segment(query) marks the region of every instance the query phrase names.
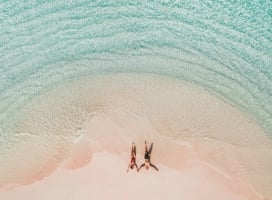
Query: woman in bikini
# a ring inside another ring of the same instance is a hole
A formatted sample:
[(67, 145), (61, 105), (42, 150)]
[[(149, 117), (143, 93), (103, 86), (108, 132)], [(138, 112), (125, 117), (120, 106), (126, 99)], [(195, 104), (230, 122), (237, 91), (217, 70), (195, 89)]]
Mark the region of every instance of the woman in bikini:
[(145, 161), (138, 169), (137, 171), (140, 171), (141, 168), (145, 166), (146, 169), (148, 170), (150, 166), (154, 168), (154, 169), (158, 171), (159, 170), (156, 166), (152, 164), (150, 160), (151, 160), (151, 154), (153, 146), (153, 144), (152, 142), (148, 150), (146, 140), (145, 143), (145, 156), (144, 154)]
[(138, 167), (136, 161), (136, 147), (133, 141), (131, 151), (131, 158), (130, 162), (128, 166), (127, 172), (130, 170), (128, 169), (133, 169), (134, 167), (135, 166), (138, 172)]

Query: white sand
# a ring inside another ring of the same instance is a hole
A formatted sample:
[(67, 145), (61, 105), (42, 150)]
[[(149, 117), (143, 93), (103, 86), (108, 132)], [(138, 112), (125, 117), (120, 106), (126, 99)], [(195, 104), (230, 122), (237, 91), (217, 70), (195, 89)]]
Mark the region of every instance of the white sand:
[[(272, 181), (271, 177), (272, 159), (272, 141), (259, 126), (250, 118), (233, 106), (229, 105), (199, 88), (193, 87), (177, 80), (159, 76), (118, 74), (120, 75), (102, 76), (91, 79), (84, 79), (62, 85), (35, 99), (19, 114), (15, 125), (16, 139), (17, 143), (4, 154), (0, 169), (0, 186), (10, 184), (29, 184), (6, 192), (0, 192), (0, 199), (48, 199), (81, 199), (95, 197), (94, 199), (112, 198), (127, 199), (148, 197), (152, 195), (152, 199), (199, 199), (259, 199), (252, 194), (251, 189), (267, 198), (272, 196)], [(144, 138), (156, 143), (152, 157), (161, 169), (159, 173), (151, 172), (138, 174), (125, 173), (128, 160), (129, 148), (132, 140), (136, 142), (139, 154), (142, 155)], [(74, 171), (65, 171), (64, 169), (76, 169), (80, 167), (84, 167)], [(47, 176), (46, 180), (30, 184)], [(53, 171), (62, 164), (63, 168)], [(208, 167), (202, 164), (207, 163)], [(90, 164), (86, 165), (91, 160)]]
[(160, 171), (142, 169), (138, 174), (135, 170), (126, 172), (126, 169), (128, 156), (106, 153), (95, 153), (91, 162), (82, 168), (75, 170), (69, 170), (59, 169), (50, 176), (30, 185), (21, 186), (11, 190), (2, 191), (0, 194), (0, 199), (11, 200), (19, 200), (23, 199), (32, 200), (62, 200), (82, 200), (97, 199), (101, 200), (116, 199), (124, 200), (127, 199), (134, 200), (145, 199), (198, 200), (209, 200), (213, 199), (228, 200), (255, 200), (260, 199), (249, 191), (242, 188), (237, 188), (235, 184), (223, 176), (206, 167), (196, 160), (192, 162), (190, 166), (178, 171), (159, 164)]

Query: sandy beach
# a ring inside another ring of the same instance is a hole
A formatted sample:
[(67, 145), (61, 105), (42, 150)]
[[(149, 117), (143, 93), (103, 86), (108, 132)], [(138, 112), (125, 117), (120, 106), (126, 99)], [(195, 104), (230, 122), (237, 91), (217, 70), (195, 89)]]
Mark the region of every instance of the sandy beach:
[[(272, 22), (272, 0), (251, 0), (190, 1), (163, 0), (159, 1), (99, 0), (16, 1), (0, 0), (0, 200), (173, 200), (272, 200)], [(160, 171), (142, 169), (138, 173), (134, 170), (127, 171), (130, 159), (131, 144), (136, 143), (138, 166), (144, 162), (145, 141), (153, 146), (151, 161)]]
[[(2, 164), (0, 175), (0, 184), (3, 188), (0, 192), (0, 199), (11, 200), (30, 199), (65, 199), (69, 200), (102, 199), (137, 199), (141, 198), (158, 199), (165, 199), (208, 200), (212, 199), (229, 200), (269, 200), (271, 181), (269, 173), (271, 169), (271, 141), (257, 124), (234, 107), (226, 103), (204, 91), (176, 80), (158, 76), (121, 75), (103, 76), (95, 78), (71, 82), (61, 86), (37, 98), (24, 109), (18, 116), (16, 123), (19, 141), (13, 146), (16, 151), (8, 154), (6, 162)], [(130, 148), (132, 141), (136, 142), (138, 163), (143, 162), (144, 139), (150, 143), (154, 141), (154, 148), (152, 152), (152, 162), (160, 168), (159, 172), (152, 170), (147, 171), (143, 169), (138, 173), (134, 171), (126, 172), (129, 160)]]
[(189, 163), (186, 167), (181, 170), (172, 169), (162, 164), (157, 164), (159, 171), (142, 169), (138, 174), (135, 170), (126, 172), (127, 161), (129, 157), (125, 155), (119, 155), (101, 152), (101, 153), (94, 153), (91, 163), (81, 168), (74, 170), (69, 170), (61, 168), (57, 170), (51, 175), (31, 184), (0, 192), (0, 198), (7, 200), (25, 199), (32, 200), (37, 199), (41, 200), (52, 199), (80, 200), (95, 199), (99, 199), (103, 200), (110, 199), (129, 199), (136, 200), (144, 198), (149, 199), (171, 199), (176, 200), (180, 199), (189, 200), (209, 199), (232, 200), (256, 200), (261, 199), (247, 188), (243, 188), (233, 181), (214, 171), (196, 160)]

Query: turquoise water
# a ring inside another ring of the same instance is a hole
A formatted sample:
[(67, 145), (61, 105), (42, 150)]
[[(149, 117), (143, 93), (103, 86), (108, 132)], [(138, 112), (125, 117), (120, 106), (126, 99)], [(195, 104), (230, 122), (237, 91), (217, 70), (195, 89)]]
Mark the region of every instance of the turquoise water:
[(228, 103), (236, 107), (256, 121), (264, 129), (268, 135), (272, 135), (272, 4), (271, 0), (247, 1), (228, 1), (224, 0), (216, 1), (173, 1), (169, 0), (159, 1), (127, 1), (123, 0), (105, 1), (10, 1), (0, 0), (0, 149), (5, 149), (13, 143), (15, 131), (14, 124), (17, 114), (37, 96), (54, 87), (72, 80), (107, 73), (130, 73), (157, 74), (177, 78), (202, 88)]
[(272, 66), (271, 62), (272, 48), (272, 1), (219, 1), (215, 2), (185, 1), (51, 1), (8, 1), (1, 0), (0, 5), (0, 115), (1, 128), (3, 132), (8, 128), (8, 124), (12, 119), (14, 112), (23, 107), (28, 101), (48, 87), (52, 87), (56, 84), (72, 78), (104, 72), (125, 72), (154, 73), (177, 77), (200, 86), (255, 117), (264, 128), (271, 134), (272, 124)]

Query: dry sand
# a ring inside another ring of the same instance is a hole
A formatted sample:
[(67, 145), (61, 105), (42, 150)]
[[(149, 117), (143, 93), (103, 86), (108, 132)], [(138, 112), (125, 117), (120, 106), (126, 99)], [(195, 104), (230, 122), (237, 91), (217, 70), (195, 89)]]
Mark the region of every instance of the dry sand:
[(135, 169), (126, 173), (126, 168), (129, 157), (125, 155), (119, 155), (101, 152), (94, 154), (91, 163), (83, 167), (76, 170), (57, 169), (52, 175), (30, 185), (21, 186), (11, 190), (7, 190), (0, 193), (0, 199), (11, 200), (19, 199), (38, 200), (46, 200), (50, 199), (61, 200), (82, 200), (97, 199), (101, 200), (116, 199), (129, 199), (133, 200), (146, 199), (197, 200), (208, 200), (212, 199), (229, 200), (255, 200), (260, 199), (247, 188), (237, 187), (236, 183), (221, 175), (214, 171), (197, 160), (191, 161), (190, 165), (182, 170), (175, 170), (161, 164), (157, 164), (160, 170), (158, 172), (152, 169), (147, 170), (143, 169), (137, 173)]

